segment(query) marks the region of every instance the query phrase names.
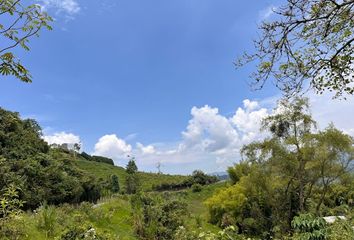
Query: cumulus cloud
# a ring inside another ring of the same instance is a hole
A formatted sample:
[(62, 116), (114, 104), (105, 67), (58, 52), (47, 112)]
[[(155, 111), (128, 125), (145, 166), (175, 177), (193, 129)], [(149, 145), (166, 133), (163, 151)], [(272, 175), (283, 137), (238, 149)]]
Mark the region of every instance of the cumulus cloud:
[(268, 109), (264, 108), (260, 108), (258, 101), (251, 101), (247, 99), (243, 101), (244, 108), (238, 108), (235, 114), (231, 119), (231, 121), (242, 134), (242, 143), (247, 143), (251, 141), (256, 140), (264, 136), (264, 134), (260, 133), (259, 129), (261, 128), (261, 123), (262, 119), (263, 119), (269, 115)]
[[(95, 145), (95, 154), (110, 157), (118, 161), (128, 154), (131, 154), (136, 157), (138, 166), (148, 171), (157, 171), (156, 167), (156, 163), (163, 163), (163, 170), (168, 168), (168, 173), (189, 173), (196, 169), (201, 169), (209, 172), (222, 171), (234, 163), (241, 159), (240, 152), (242, 146), (256, 140), (261, 140), (269, 133), (260, 131), (261, 121), (270, 114), (275, 113), (273, 109), (276, 105), (277, 96), (259, 101), (244, 100), (242, 106), (238, 107), (231, 116), (221, 113), (218, 108), (207, 105), (199, 107), (196, 106), (191, 109), (191, 116), (184, 131), (182, 131), (180, 140), (173, 142), (156, 143), (144, 144), (137, 142), (134, 148), (125, 141), (132, 141), (136, 138), (130, 138), (120, 139), (115, 135), (107, 135), (102, 137)], [(354, 101), (334, 100), (329, 96), (322, 96), (310, 95), (310, 100), (311, 108), (314, 119), (319, 122), (319, 129), (324, 129), (329, 123), (333, 122), (336, 127), (349, 134), (354, 135), (354, 129), (351, 119), (354, 114)]]
[(72, 133), (60, 132), (55, 133), (50, 135), (46, 135), (42, 138), (49, 144), (62, 144), (66, 143), (69, 144), (73, 144), (81, 142), (80, 137)]
[(46, 11), (50, 9), (54, 9), (58, 12), (57, 13), (63, 12), (66, 14), (73, 15), (78, 13), (79, 11), (80, 13), (81, 8), (79, 4), (76, 0), (38, 0), (38, 2), (42, 7), (42, 9)]
[(218, 108), (213, 108), (207, 105), (201, 108), (193, 107), (191, 111), (192, 118), (189, 122), (186, 131), (182, 132), (183, 138), (183, 147), (188, 148), (194, 148), (209, 152), (214, 152), (221, 151), (226, 148), (230, 146), (238, 145), (239, 136), (236, 130), (228, 119), (220, 114)]
[(265, 136), (259, 130), (262, 118), (267, 116), (269, 111), (265, 108), (261, 108), (258, 101), (243, 100), (243, 107), (238, 108), (233, 116), (228, 117), (220, 113), (219, 109), (207, 105), (200, 107), (193, 107), (191, 110), (191, 119), (189, 120), (185, 130), (181, 132), (181, 140), (174, 143), (155, 144), (145, 146), (141, 143), (137, 143), (136, 149), (132, 150), (140, 166), (153, 166), (158, 162), (174, 166), (177, 170), (184, 171), (191, 171), (196, 168), (211, 169), (218, 171), (224, 170), (228, 166), (240, 159), (240, 148), (251, 141)]
[(142, 144), (138, 142), (136, 145), (138, 150), (140, 150), (141, 153), (145, 155), (146, 154), (154, 154), (156, 151), (154, 146), (153, 145), (149, 145), (145, 146)]
[(94, 155), (104, 156), (107, 157), (112, 158), (116, 160), (123, 158), (132, 151), (132, 146), (128, 144), (122, 139), (120, 139), (117, 135), (113, 134), (109, 135), (105, 135), (101, 137), (95, 145), (94, 148)]

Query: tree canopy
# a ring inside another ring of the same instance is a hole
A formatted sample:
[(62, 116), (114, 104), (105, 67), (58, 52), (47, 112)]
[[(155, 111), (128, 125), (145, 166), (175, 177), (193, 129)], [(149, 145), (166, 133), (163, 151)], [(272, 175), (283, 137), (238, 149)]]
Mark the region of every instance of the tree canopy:
[[(263, 240), (277, 234), (291, 231), (291, 223), (294, 217), (302, 213), (309, 212), (319, 216), (331, 213), (327, 209), (338, 207), (343, 204), (352, 205), (352, 195), (354, 179), (352, 171), (354, 159), (354, 139), (350, 136), (330, 125), (324, 130), (317, 130), (309, 110), (308, 99), (297, 98), (291, 101), (282, 100), (273, 114), (263, 120), (263, 128), (270, 132), (269, 137), (261, 141), (257, 141), (244, 146), (241, 152), (243, 161), (228, 169), (232, 185), (222, 190), (207, 201), (209, 208), (212, 222), (221, 226), (238, 225), (242, 234), (261, 236)], [(336, 214), (344, 214), (343, 210), (339, 210)]]
[(308, 87), (313, 88), (316, 92), (321, 94), (327, 90), (334, 93), (335, 98), (354, 93), (353, 78), (354, 62), (354, 0), (287, 0), (287, 4), (273, 9), (274, 13), (270, 21), (264, 21), (260, 26), (261, 35), (259, 39), (254, 41), (255, 53), (246, 53), (236, 64), (241, 66), (249, 62), (256, 62), (258, 68), (252, 75), (253, 80), (252, 86), (257, 89), (262, 88), (267, 80), (274, 80), (275, 85), (287, 95), (291, 95), (301, 92)]
[(41, 6), (35, 4), (27, 6), (20, 0), (0, 0), (0, 42), (1, 40), (0, 49), (0, 75), (11, 75), (24, 82), (32, 82), (32, 77), (29, 71), (14, 54), (13, 49), (19, 46), (28, 51), (30, 49), (28, 44), (31, 37), (35, 36), (39, 36), (40, 31), (42, 28), (51, 29), (50, 23), (52, 19), (47, 13), (42, 11)]

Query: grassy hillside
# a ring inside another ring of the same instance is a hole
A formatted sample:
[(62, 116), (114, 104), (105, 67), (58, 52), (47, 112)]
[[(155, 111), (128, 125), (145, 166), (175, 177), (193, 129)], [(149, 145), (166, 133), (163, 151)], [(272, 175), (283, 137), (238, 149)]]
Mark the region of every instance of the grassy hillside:
[[(72, 235), (81, 231), (87, 232), (92, 227), (98, 234), (106, 236), (109, 239), (114, 239), (131, 240), (136, 239), (133, 227), (133, 223), (131, 217), (131, 210), (129, 201), (121, 197), (115, 197), (95, 205), (84, 203), (77, 206), (71, 205), (65, 205), (58, 207), (50, 207), (50, 210), (39, 209), (36, 213), (26, 213), (22, 214), (11, 222), (11, 227), (21, 226), (23, 232), (25, 233), (19, 239), (30, 240), (34, 239), (38, 240), (56, 239), (60, 237), (64, 234), (72, 233)], [(48, 231), (51, 227), (52, 225), (53, 231)], [(44, 219), (46, 219), (46, 223), (44, 225)]]
[[(82, 170), (90, 173), (98, 178), (108, 179), (112, 174), (117, 175), (122, 186), (124, 186), (126, 175), (125, 168), (120, 167), (98, 162), (88, 161), (80, 157), (78, 157), (74, 162), (77, 167)], [(161, 174), (140, 172), (138, 174), (143, 191), (150, 191), (153, 185), (164, 183), (173, 183), (180, 182), (187, 178), (186, 176)]]
[(228, 184), (225, 182), (219, 182), (214, 184), (203, 186), (201, 192), (194, 192), (190, 189), (185, 190), (173, 193), (178, 195), (187, 203), (188, 207), (187, 207), (189, 214), (188, 218), (186, 220), (187, 227), (191, 230), (196, 230), (201, 228), (205, 231), (216, 232), (220, 230), (217, 226), (213, 225), (208, 222), (209, 216), (208, 208), (204, 205), (204, 201), (210, 197), (216, 192), (220, 189), (226, 186)]

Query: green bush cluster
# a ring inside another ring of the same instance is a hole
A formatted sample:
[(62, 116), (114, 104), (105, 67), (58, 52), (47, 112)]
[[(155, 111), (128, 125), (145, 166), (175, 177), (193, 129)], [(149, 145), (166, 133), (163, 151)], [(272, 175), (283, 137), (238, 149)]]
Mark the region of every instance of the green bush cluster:
[(134, 212), (134, 216), (133, 217), (135, 230), (140, 239), (145, 239), (168, 240), (174, 239), (174, 235), (179, 227), (184, 225), (184, 218), (187, 212), (186, 203), (168, 194), (137, 194), (132, 197), (131, 202), (132, 208)]
[(87, 152), (83, 152), (79, 155), (85, 159), (89, 161), (92, 161), (104, 163), (112, 165), (114, 165), (114, 161), (111, 159), (106, 157), (98, 156), (94, 156), (94, 155), (92, 156), (86, 153)]
[(211, 176), (206, 174), (202, 171), (198, 170), (195, 170), (192, 174), (192, 175), (180, 182), (174, 183), (162, 183), (158, 185), (153, 186), (153, 190), (158, 191), (180, 190), (192, 187), (195, 184), (203, 185), (207, 185), (215, 183), (219, 180), (216, 176)]
[(41, 128), (35, 120), (28, 119), (22, 120), (18, 113), (7, 111), (0, 108), (0, 195), (2, 197), (8, 186), (13, 185), (17, 187), (19, 199), (23, 202), (23, 209), (35, 209), (43, 202), (48, 202), (48, 204), (77, 203), (84, 201), (96, 202), (100, 197), (100, 187), (94, 176), (80, 170), (74, 166), (72, 156), (64, 152), (60, 149), (50, 149), (48, 145), (42, 138)]

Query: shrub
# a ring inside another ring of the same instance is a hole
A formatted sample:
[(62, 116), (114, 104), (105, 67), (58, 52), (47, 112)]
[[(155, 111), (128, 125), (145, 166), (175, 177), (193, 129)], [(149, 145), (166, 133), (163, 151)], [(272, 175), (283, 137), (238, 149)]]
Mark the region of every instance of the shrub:
[(197, 183), (193, 184), (191, 188), (192, 190), (192, 192), (196, 193), (197, 192), (201, 192), (202, 191), (202, 187), (201, 184)]
[(45, 203), (45, 204), (38, 209), (38, 215), (39, 217), (37, 225), (39, 229), (40, 229), (44, 231), (46, 235), (46, 237), (50, 237), (54, 236), (56, 227), (57, 217), (56, 210), (54, 206), (50, 206)]
[(327, 238), (326, 229), (326, 223), (324, 219), (319, 217), (316, 217), (311, 214), (302, 214), (299, 216), (295, 216), (291, 224), (296, 233), (295, 235), (296, 239), (317, 240), (324, 240)]

